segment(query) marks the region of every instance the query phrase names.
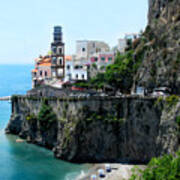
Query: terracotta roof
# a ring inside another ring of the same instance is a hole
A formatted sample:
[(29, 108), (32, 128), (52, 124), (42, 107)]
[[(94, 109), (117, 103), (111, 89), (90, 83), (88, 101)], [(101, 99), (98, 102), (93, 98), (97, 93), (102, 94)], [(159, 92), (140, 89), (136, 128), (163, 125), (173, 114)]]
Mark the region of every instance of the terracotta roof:
[(71, 61), (72, 60), (72, 56), (65, 56), (65, 60), (67, 61)]
[(51, 58), (50, 57), (46, 58), (46, 56), (43, 60), (43, 62), (51, 62)]
[(44, 63), (40, 63), (39, 66), (51, 66), (51, 63), (49, 62), (42, 62)]
[(42, 57), (41, 61), (38, 62), (38, 66), (51, 66), (51, 57)]
[(37, 69), (33, 69), (32, 72), (38, 72), (38, 70)]

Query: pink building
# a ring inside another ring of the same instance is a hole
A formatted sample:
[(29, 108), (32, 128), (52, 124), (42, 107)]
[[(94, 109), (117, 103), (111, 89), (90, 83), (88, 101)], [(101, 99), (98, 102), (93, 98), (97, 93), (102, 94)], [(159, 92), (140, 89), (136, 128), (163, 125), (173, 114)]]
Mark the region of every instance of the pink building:
[(106, 53), (100, 53), (98, 58), (98, 62), (110, 63), (114, 63), (114, 57), (115, 59), (114, 54), (115, 53), (109, 52), (111, 53), (107, 52), (108, 53), (104, 52)]
[(90, 58), (91, 63), (97, 63), (110, 64), (114, 63), (115, 56), (113, 52), (106, 52), (102, 53), (99, 53), (95, 55)]

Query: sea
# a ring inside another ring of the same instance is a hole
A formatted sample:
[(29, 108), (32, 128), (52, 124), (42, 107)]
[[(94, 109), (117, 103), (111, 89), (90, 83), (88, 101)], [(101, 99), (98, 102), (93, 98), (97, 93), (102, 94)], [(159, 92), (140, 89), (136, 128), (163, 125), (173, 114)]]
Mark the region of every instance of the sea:
[[(9, 135), (5, 135), (4, 130), (7, 125), (10, 118), (11, 112), (11, 103), (6, 101), (0, 101), (0, 180), (75, 180), (77, 176), (82, 175), (87, 171), (89, 165), (84, 165), (74, 164), (67, 162), (62, 161), (54, 158), (52, 152), (44, 148), (31, 144), (25, 142), (21, 143), (16, 143), (17, 136)], [(34, 67), (31, 65), (0, 65), (0, 97), (5, 96), (9, 96), (13, 94), (25, 94), (27, 90), (31, 89), (31, 71)]]

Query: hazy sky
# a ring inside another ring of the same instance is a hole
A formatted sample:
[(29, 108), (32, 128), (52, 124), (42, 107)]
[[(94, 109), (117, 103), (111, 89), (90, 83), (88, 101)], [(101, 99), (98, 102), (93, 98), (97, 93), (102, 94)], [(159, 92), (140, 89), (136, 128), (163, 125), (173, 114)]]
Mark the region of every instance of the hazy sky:
[(34, 58), (38, 57), (41, 54), (46, 54), (50, 47), (50, 43), (52, 39), (53, 25), (63, 25), (64, 41), (66, 44), (66, 54), (71, 54), (75, 52), (75, 44), (76, 40), (102, 40), (110, 44), (111, 47), (117, 45), (117, 39), (123, 37), (123, 34), (127, 32), (138, 32), (142, 29), (144, 29), (147, 23), (148, 1), (146, 0), (5, 0), (1, 2), (0, 11), (0, 64), (26, 64), (34, 63)]

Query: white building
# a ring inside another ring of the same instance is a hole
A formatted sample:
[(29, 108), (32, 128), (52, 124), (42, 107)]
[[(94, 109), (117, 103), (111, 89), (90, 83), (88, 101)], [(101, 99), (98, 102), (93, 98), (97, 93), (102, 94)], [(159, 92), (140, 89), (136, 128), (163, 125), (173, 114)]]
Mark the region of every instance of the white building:
[(110, 50), (110, 47), (105, 42), (99, 41), (95, 41), (84, 40), (80, 41), (77, 41), (76, 44), (76, 59), (85, 59), (85, 60), (89, 59), (89, 57), (96, 53), (101, 52), (106, 52)]
[(66, 59), (65, 64), (65, 81), (68, 82), (66, 81), (71, 81), (72, 79), (72, 81), (76, 80), (74, 81), (81, 80), (88, 80), (88, 73), (87, 68), (88, 68), (86, 63), (88, 62), (86, 61), (81, 62), (83, 61), (81, 60), (75, 60), (75, 59), (73, 56), (72, 59)]
[(122, 38), (118, 39), (118, 44), (117, 48), (120, 53), (124, 53), (127, 46), (128, 39), (129, 40), (133, 41), (132, 42), (139, 37), (139, 34), (135, 33), (126, 33), (124, 37), (125, 38)]
[(127, 33), (126, 32), (125, 37), (126, 40), (131, 39), (133, 41), (139, 37), (139, 34), (135, 33)]
[(127, 41), (124, 37), (124, 39), (120, 38), (122, 39), (118, 39), (118, 47), (117, 48), (120, 53), (124, 53), (125, 51), (126, 46), (127, 48)]

